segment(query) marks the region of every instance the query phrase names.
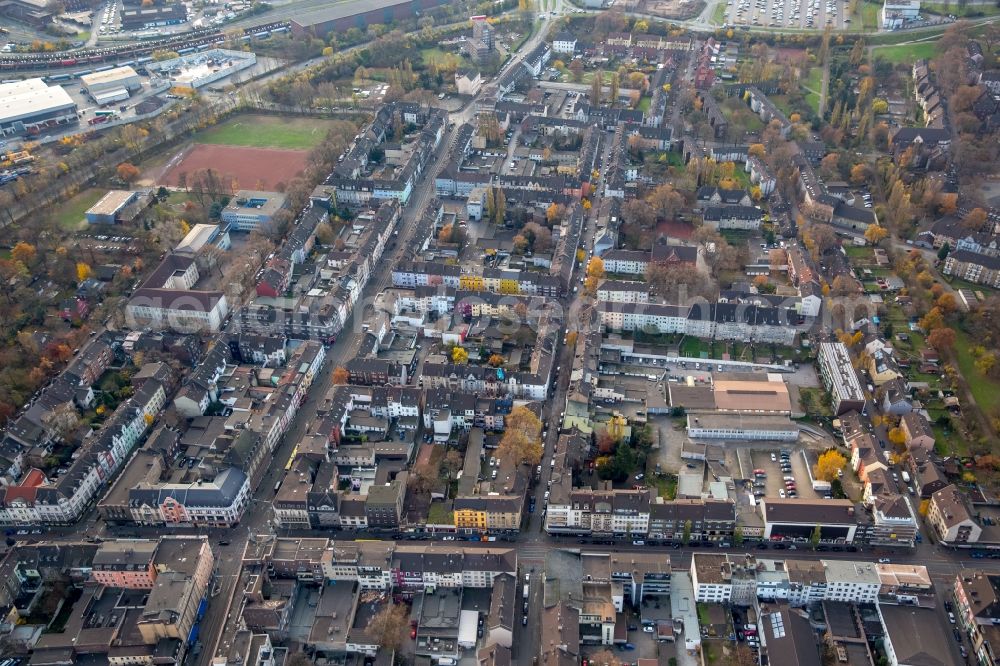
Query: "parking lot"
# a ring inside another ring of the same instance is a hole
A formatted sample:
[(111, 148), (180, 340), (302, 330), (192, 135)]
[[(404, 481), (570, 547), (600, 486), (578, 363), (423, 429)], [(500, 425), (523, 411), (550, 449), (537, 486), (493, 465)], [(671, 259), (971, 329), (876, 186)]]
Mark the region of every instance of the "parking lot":
[[(613, 646), (597, 645), (581, 646), (582, 655), (588, 658), (593, 655), (606, 651), (610, 651), (624, 663), (634, 663), (639, 659), (658, 659), (663, 651), (663, 663), (675, 653), (674, 645), (669, 643), (657, 643), (652, 626), (642, 625), (640, 620), (630, 608), (627, 612), (627, 642)], [(664, 599), (663, 603), (669, 608), (669, 603)]]
[[(763, 470), (766, 474), (763, 488), (756, 486), (755, 490), (762, 490), (766, 493), (766, 497), (774, 498), (783, 496), (810, 499), (815, 499), (823, 496), (813, 490), (806, 467), (806, 463), (801, 452), (793, 447), (776, 448), (772, 451), (760, 450), (754, 450), (749, 453), (755, 469)], [(782, 451), (787, 452), (790, 470), (782, 468)], [(790, 480), (794, 483), (795, 494), (790, 492), (786, 482)], [(784, 477), (794, 477), (788, 480)]]
[(794, 2), (786, 3), (779, 0), (728, 0), (727, 20), (730, 24), (763, 27), (808, 28), (822, 29), (828, 25), (835, 29), (841, 29), (849, 26), (851, 19), (848, 14), (847, 3), (842, 0), (798, 0)]

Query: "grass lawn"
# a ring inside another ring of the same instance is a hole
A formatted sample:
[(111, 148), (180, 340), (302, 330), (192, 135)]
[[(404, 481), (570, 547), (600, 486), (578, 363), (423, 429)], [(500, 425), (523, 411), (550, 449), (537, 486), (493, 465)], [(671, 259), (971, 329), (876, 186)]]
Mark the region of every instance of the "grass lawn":
[[(587, 71), (583, 73), (582, 80), (582, 84), (591, 85), (596, 71)], [(611, 80), (613, 73), (612, 71), (602, 71), (602, 84), (605, 86), (610, 86)], [(620, 84), (620, 88), (625, 86)]]
[(844, 246), (847, 255), (850, 259), (853, 265), (862, 267), (869, 264), (874, 264), (874, 252), (873, 248), (865, 246), (857, 246), (852, 245), (848, 246)]
[(689, 336), (684, 339), (680, 347), (680, 355), (685, 357), (694, 358), (708, 358), (710, 351), (710, 345), (704, 340)]
[(170, 206), (180, 206), (192, 200), (191, 194), (183, 191), (170, 191), (165, 203)]
[(325, 135), (328, 125), (327, 121), (303, 118), (242, 115), (198, 133), (194, 137), (195, 143), (295, 150), (308, 150), (314, 147)]
[(877, 47), (873, 49), (873, 54), (876, 59), (880, 58), (893, 64), (910, 63), (918, 59), (932, 58), (936, 53), (936, 46), (934, 42), (924, 42), (915, 44), (908, 44), (893, 46)]
[(427, 521), (429, 524), (442, 525), (454, 525), (454, 520), (453, 511), (449, 510), (449, 506), (441, 502), (432, 502), (429, 508)]
[(646, 477), (650, 484), (656, 488), (658, 492), (658, 496), (668, 500), (672, 500), (676, 498), (677, 486), (677, 478), (672, 476), (657, 476), (647, 469), (646, 473)]
[(649, 111), (651, 102), (651, 97), (647, 96), (643, 96), (640, 100), (638, 106), (637, 104), (637, 109), (645, 113)]
[(727, 121), (731, 124), (735, 124), (743, 127), (749, 132), (756, 132), (763, 129), (763, 124), (759, 117), (745, 104), (740, 103), (735, 109), (731, 108), (729, 104), (721, 104), (720, 107)]
[(716, 5), (711, 18), (711, 22), (717, 25), (722, 25), (725, 21), (727, 5), (721, 2)]
[(815, 113), (819, 114), (819, 108), (821, 96), (818, 92), (806, 91), (804, 97), (805, 101), (808, 105)]
[(668, 166), (674, 166), (672, 167), (682, 168), (685, 166), (684, 159), (683, 155), (679, 152), (675, 152), (671, 151), (666, 153), (665, 152)]
[(805, 93), (805, 101), (811, 107), (814, 112), (819, 113), (819, 106), (822, 89), (822, 79), (823, 71), (822, 67), (811, 67), (808, 77), (800, 83)]
[(788, 116), (789, 116), (796, 111), (789, 102), (789, 99), (787, 95), (774, 95), (769, 97), (779, 109)]
[(734, 171), (733, 178), (737, 183), (738, 187), (748, 190), (750, 190), (754, 185), (750, 182), (749, 175), (740, 165), (737, 165)]
[(423, 63), (428, 66), (432, 65), (447, 68), (458, 64), (460, 65), (465, 63), (464, 58), (458, 54), (447, 52), (439, 48), (428, 48), (421, 50), (421, 54)]
[(862, 30), (875, 31), (879, 28), (879, 15), (880, 5), (869, 2), (861, 2), (858, 7), (858, 16), (861, 20), (861, 26)]
[(965, 289), (975, 291), (982, 291), (987, 297), (996, 291), (996, 290), (989, 286), (973, 283), (960, 278), (956, 278), (947, 276), (943, 276), (943, 279), (947, 281), (954, 289)]
[(968, 385), (979, 408), (986, 414), (992, 413), (994, 409), (1000, 407), (1000, 382), (985, 377), (974, 368), (974, 359), (970, 351), (972, 344), (967, 333), (955, 326), (956, 338), (954, 347), (960, 370)]
[(817, 93), (821, 92), (822, 76), (823, 68), (818, 66), (811, 68), (809, 74), (802, 83), (804, 87)]
[(719, 232), (728, 243), (732, 245), (743, 245), (748, 241), (753, 232), (733, 229), (724, 229), (719, 231)]
[(84, 213), (91, 207), (105, 194), (106, 190), (98, 188), (91, 188), (83, 191), (58, 207), (55, 216), (61, 226), (68, 230), (76, 230), (84, 226)]

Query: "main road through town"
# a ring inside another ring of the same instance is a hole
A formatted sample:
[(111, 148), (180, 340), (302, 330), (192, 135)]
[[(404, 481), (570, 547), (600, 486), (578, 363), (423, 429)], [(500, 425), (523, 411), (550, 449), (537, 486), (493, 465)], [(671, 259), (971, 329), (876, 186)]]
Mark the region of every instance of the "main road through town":
[[(237, 609), (228, 607), (234, 599), (241, 566), (241, 557), (249, 538), (268, 538), (274, 532), (271, 522), (271, 502), (275, 495), (274, 487), (284, 470), (284, 463), (316, 414), (316, 406), (331, 386), (333, 369), (356, 357), (363, 335), (360, 324), (365, 307), (390, 284), (393, 265), (410, 254), (422, 213), (433, 197), (435, 177), (444, 166), (459, 127), (474, 118), (477, 99), (473, 99), (460, 110), (450, 116), (450, 123), (433, 162), (426, 170), (404, 209), (395, 246), (391, 246), (372, 271), (373, 276), (363, 293), (363, 297), (335, 343), (330, 348), (324, 364), (288, 431), (276, 450), (272, 463), (259, 485), (256, 494), (239, 527), (234, 530), (213, 531), (213, 541), (218, 553), (217, 580), (213, 598), (202, 622), (201, 635), (205, 646), (195, 661), (199, 666), (208, 666), (222, 637), (231, 638), (238, 622)], [(544, 20), (533, 34), (510, 59), (505, 68), (513, 66), (545, 39), (550, 23)]]

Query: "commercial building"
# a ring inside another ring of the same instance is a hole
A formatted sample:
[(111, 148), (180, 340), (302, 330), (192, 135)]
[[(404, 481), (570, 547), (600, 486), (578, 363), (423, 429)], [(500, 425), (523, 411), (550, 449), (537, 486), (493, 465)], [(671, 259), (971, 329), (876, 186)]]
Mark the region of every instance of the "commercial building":
[(880, 11), (880, 18), (883, 30), (895, 30), (901, 28), (906, 22), (916, 20), (919, 15), (921, 5), (920, 0), (885, 0), (884, 4)]
[(61, 86), (48, 86), (40, 77), (21, 81), (0, 84), (0, 137), (25, 133), (36, 134), (47, 128), (78, 122), (78, 106)]
[(827, 389), (831, 394), (834, 413), (840, 415), (851, 410), (862, 411), (866, 403), (866, 398), (846, 346), (840, 342), (832, 343), (827, 342), (820, 345), (819, 358), (820, 371)]
[(915, 666), (919, 664), (953, 664), (957, 662), (953, 653), (953, 642), (946, 631), (939, 612), (932, 608), (925, 608), (903, 605), (879, 604), (877, 607), (884, 631), (883, 644), (889, 666)]
[(52, 22), (53, 12), (49, 7), (49, 3), (45, 0), (0, 0), (0, 15), (8, 17), (36, 27), (40, 27)]
[(251, 52), (242, 52), (216, 48), (205, 51), (188, 54), (167, 60), (145, 64), (150, 73), (169, 79), (174, 86), (198, 89), (233, 74), (255, 66), (257, 56)]
[(171, 572), (190, 574), (201, 585), (207, 584), (213, 570), (214, 556), (207, 536), (166, 536), (156, 540), (110, 540), (102, 543), (95, 554), (91, 572), (91, 580), (102, 585), (126, 589), (151, 590), (155, 587), (157, 579), (160, 575)]
[(824, 500), (764, 498), (761, 503), (761, 512), (765, 523), (763, 536), (765, 540), (800, 540), (808, 543), (813, 537), (814, 532), (819, 526), (821, 542), (844, 543), (853, 543), (858, 525), (855, 504), (849, 500)]
[(771, 663), (779, 663), (785, 666), (820, 666), (824, 663), (811, 626), (808, 620), (799, 613), (791, 612), (787, 606), (780, 605), (776, 608), (762, 608), (762, 615), (759, 622), (760, 634), (763, 644), (767, 646)]
[(230, 231), (242, 231), (249, 232), (270, 224), (278, 211), (285, 207), (286, 201), (285, 195), (275, 192), (240, 190), (223, 210), (221, 214), (221, 221), (230, 225)]
[(141, 78), (131, 66), (123, 66), (101, 72), (94, 72), (80, 77), (81, 84), (92, 99), (99, 105), (104, 105), (123, 100), (128, 99), (131, 93), (141, 89)]
[(122, 26), (125, 30), (135, 30), (179, 24), (184, 22), (187, 17), (187, 9), (183, 3), (176, 3), (157, 7), (153, 6), (142, 6), (123, 9), (121, 18)]
[(229, 468), (220, 472), (214, 479), (187, 483), (160, 483), (150, 484), (142, 482), (128, 492), (128, 503), (132, 510), (132, 522), (143, 525), (185, 525), (219, 527), (237, 525), (250, 499), (250, 489), (248, 477), (243, 471), (235, 468)]
[(298, 37), (305, 35), (323, 38), (331, 32), (345, 31), (353, 27), (357, 27), (363, 30), (365, 26), (375, 23), (389, 24), (415, 16), (440, 5), (445, 4), (446, 0), (351, 0), (331, 6), (297, 12), (292, 22), (292, 33)]
[(754, 440), (793, 442), (797, 440), (799, 435), (799, 427), (786, 417), (755, 414), (731, 413), (733, 414), (703, 414), (687, 416), (687, 433), (691, 438), (739, 441)]

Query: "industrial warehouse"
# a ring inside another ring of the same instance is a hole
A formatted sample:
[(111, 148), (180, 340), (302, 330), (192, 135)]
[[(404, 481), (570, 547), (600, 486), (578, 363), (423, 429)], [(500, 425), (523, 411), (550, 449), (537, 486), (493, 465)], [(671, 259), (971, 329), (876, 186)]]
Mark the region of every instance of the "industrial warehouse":
[(88, 94), (97, 104), (102, 105), (124, 100), (129, 98), (130, 94), (141, 89), (142, 83), (139, 75), (131, 66), (124, 66), (104, 71), (85, 75), (81, 77), (81, 83)]
[(256, 55), (251, 52), (242, 52), (223, 49), (212, 49), (204, 52), (191, 54), (146, 65), (151, 75), (169, 79), (174, 86), (186, 87), (197, 89), (219, 80), (237, 72), (253, 67), (256, 63)]
[(11, 83), (0, 84), (0, 135), (6, 136), (26, 133), (30, 134), (37, 133), (44, 128), (67, 124), (77, 121), (77, 105), (65, 90), (58, 86), (48, 86), (40, 77)]

